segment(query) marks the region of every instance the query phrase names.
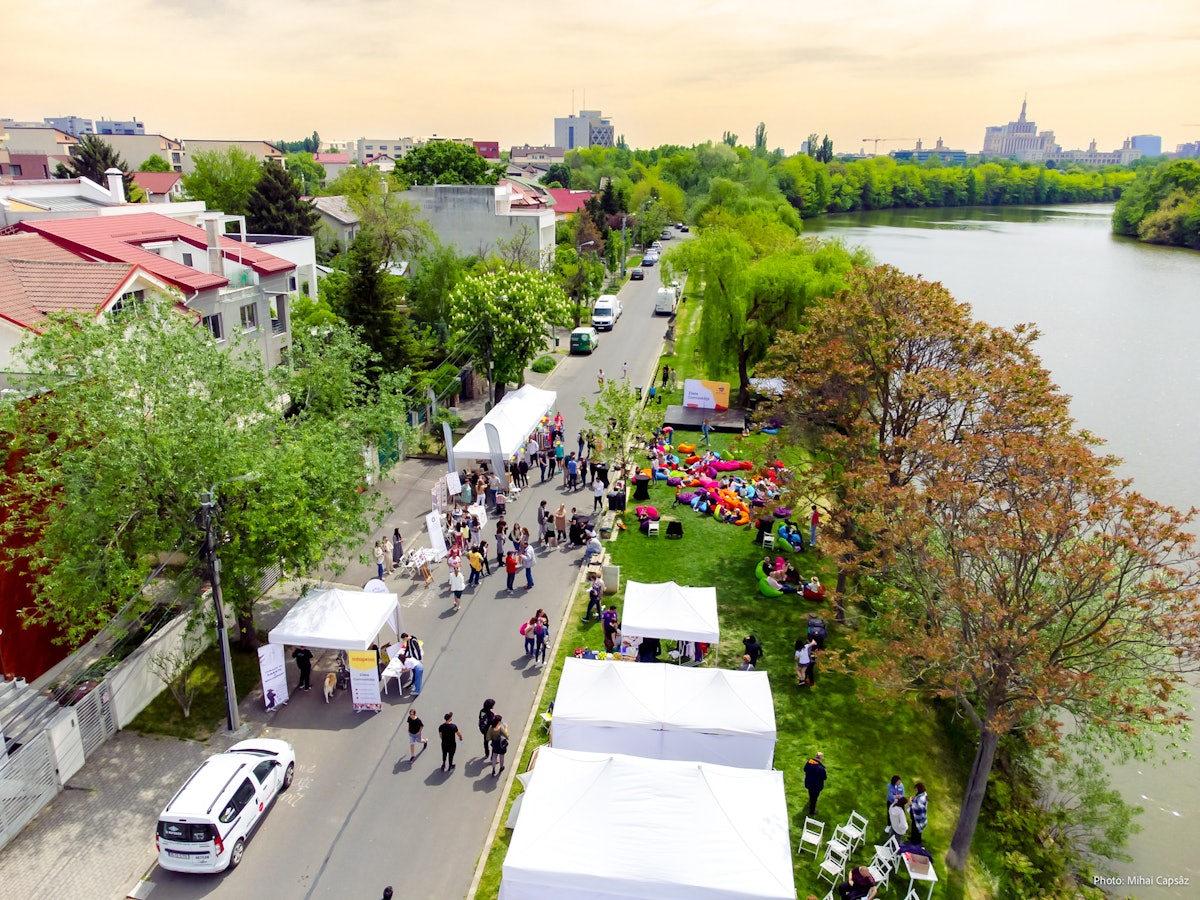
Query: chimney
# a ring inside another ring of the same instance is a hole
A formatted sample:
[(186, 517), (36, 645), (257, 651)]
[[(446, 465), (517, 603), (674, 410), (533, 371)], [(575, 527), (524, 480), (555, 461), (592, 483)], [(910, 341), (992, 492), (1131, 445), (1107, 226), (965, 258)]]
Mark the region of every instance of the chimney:
[(220, 234), (219, 230), (220, 224), (216, 218), (209, 218), (205, 220), (206, 243), (208, 248), (209, 266), (212, 274), (224, 277), (223, 255), (219, 243)]
[(113, 167), (106, 170), (105, 174), (110, 195), (114, 199), (118, 205), (126, 203), (123, 180), (123, 174), (120, 169)]

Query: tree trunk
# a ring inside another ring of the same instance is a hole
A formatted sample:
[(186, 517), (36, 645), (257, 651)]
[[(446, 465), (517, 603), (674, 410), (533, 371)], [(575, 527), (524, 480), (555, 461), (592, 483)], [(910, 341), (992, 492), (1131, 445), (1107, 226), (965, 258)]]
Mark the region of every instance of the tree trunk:
[(743, 350), (739, 350), (738, 359), (739, 392), (737, 402), (739, 407), (744, 410), (748, 407), (750, 399), (750, 377), (748, 372), (747, 355)]
[(833, 597), (833, 603), (835, 611), (835, 619), (839, 624), (844, 625), (846, 620), (844, 601), (844, 595), (847, 581), (847, 577), (844, 568), (839, 567), (837, 574), (836, 585)]
[(962, 871), (965, 867), (983, 802), (1000, 735), (993, 732), (985, 725), (982, 730), (980, 739), (950, 849), (946, 856), (946, 863), (951, 869)]

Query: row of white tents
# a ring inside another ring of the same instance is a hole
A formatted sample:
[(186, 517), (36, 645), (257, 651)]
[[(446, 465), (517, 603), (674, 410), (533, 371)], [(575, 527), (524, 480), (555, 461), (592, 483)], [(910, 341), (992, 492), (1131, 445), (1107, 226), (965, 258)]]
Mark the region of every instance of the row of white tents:
[[(796, 897), (782, 772), (772, 769), (777, 727), (767, 674), (619, 661), (567, 659), (556, 697), (553, 718), (553, 746), (540, 748), (534, 770), (519, 777), (527, 786), (503, 867), (500, 900), (549, 900), (566, 896), (588, 900), (671, 900), (778, 900)], [(639, 636), (717, 643), (715, 590), (628, 582), (622, 629)]]

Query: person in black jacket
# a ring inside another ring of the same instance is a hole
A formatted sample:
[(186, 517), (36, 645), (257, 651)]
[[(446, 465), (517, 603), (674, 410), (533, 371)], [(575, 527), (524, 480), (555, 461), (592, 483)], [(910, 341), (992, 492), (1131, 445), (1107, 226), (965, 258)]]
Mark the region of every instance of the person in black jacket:
[(757, 666), (759, 658), (764, 655), (764, 648), (753, 633), (742, 640), (745, 650), (745, 654), (750, 657), (750, 661), (753, 666)]
[(310, 682), (313, 654), (306, 646), (300, 646), (293, 650), (292, 656), (298, 665), (300, 679), (297, 690), (311, 690)]
[(819, 795), (823, 789), (827, 776), (827, 772), (823, 763), (823, 752), (818, 752), (815, 757), (809, 758), (804, 767), (805, 787), (809, 795), (809, 802), (808, 815), (815, 815), (817, 802)]

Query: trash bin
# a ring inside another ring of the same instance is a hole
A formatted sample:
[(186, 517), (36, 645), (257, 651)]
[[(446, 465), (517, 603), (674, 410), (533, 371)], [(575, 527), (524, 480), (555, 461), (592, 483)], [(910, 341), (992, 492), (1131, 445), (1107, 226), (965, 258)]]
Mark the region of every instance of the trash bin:
[(607, 495), (609, 511), (624, 511), (626, 508), (627, 498), (625, 492), (621, 491), (614, 491)]
[(635, 386), (636, 396), (637, 400), (641, 400), (643, 396), (643, 388), (639, 385)]
[(592, 468), (593, 470), (592, 479), (599, 478), (606, 488), (609, 486), (609, 464), (601, 462), (593, 464)]

